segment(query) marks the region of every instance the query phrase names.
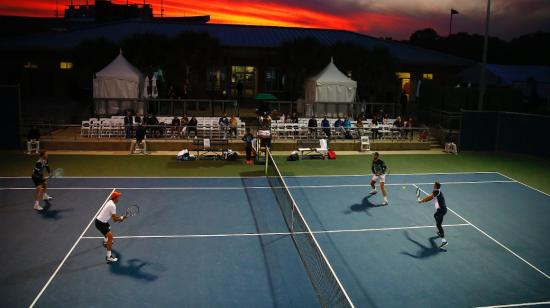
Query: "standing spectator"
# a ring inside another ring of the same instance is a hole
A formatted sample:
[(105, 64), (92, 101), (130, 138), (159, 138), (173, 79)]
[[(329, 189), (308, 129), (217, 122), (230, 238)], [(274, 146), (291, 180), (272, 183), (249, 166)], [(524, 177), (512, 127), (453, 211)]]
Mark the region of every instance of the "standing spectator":
[(406, 110), (408, 103), (408, 95), (404, 90), (401, 94), (400, 101), (401, 105), (401, 109), (402, 117), (404, 118), (406, 115)]
[(243, 94), (244, 86), (242, 82), (242, 80), (239, 80), (236, 85), (237, 98), (239, 101), (242, 100)]
[(124, 118), (125, 136), (127, 138), (131, 138), (131, 133), (133, 121), (130, 111), (127, 111), (125, 116)]
[(308, 124), (309, 134), (314, 138), (316, 138), (317, 129), (318, 123), (317, 125), (317, 120), (313, 114), (312, 116), (308, 122)]
[(40, 136), (40, 132), (36, 125), (33, 125), (29, 131), (27, 137), (27, 154), (31, 154), (35, 152), (39, 152), (40, 150), (40, 141), (39, 143)]
[(173, 85), (170, 85), (168, 89), (167, 96), (170, 99), (175, 99), (176, 97), (176, 95), (175, 90)]
[(231, 115), (231, 117), (229, 121), (230, 132), (230, 136), (231, 138), (234, 134), (234, 137), (237, 137), (238, 119), (233, 115)]
[(189, 78), (186, 78), (186, 79), (183, 85), (183, 98), (189, 98), (191, 90), (191, 84)]
[(321, 121), (321, 125), (325, 134), (328, 139), (330, 139), (331, 133), (330, 126), (330, 122), (328, 120), (326, 116), (325, 116), (323, 120)]
[(187, 128), (188, 126), (189, 137), (191, 134), (192, 131), (193, 133), (196, 138), (197, 134), (197, 128), (198, 122), (197, 120), (194, 116), (189, 120)]
[(246, 163), (249, 165), (253, 164), (252, 163), (251, 157), (252, 149), (252, 144), (254, 137), (251, 133), (250, 129), (248, 126), (246, 129), (246, 132), (242, 139), (246, 144), (245, 151), (246, 149)]
[(405, 131), (404, 129), (405, 138), (408, 138), (408, 134), (410, 134), (411, 141), (413, 138), (413, 120), (411, 117), (406, 121), (404, 123)]

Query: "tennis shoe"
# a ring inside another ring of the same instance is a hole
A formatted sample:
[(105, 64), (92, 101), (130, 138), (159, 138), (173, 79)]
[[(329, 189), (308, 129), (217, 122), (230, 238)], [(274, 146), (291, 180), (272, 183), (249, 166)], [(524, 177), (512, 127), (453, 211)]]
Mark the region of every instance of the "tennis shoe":
[(383, 201), (382, 204), (383, 206), (387, 206), (388, 205), (388, 201)]
[(375, 189), (371, 190), (369, 194), (372, 195), (373, 195), (377, 193), (377, 191), (378, 190)]
[(442, 248), (448, 245), (448, 242), (447, 241), (443, 241), (439, 247), (440, 248)]
[(48, 201), (53, 199), (54, 198), (48, 195), (49, 194), (44, 194), (43, 196), (43, 200), (44, 200)]
[(40, 211), (44, 210), (43, 209), (43, 207), (38, 204), (35, 204), (33, 207), (33, 209)]
[(117, 262), (118, 260), (119, 259), (114, 256), (112, 254), (110, 257), (106, 257), (107, 264), (108, 263)]

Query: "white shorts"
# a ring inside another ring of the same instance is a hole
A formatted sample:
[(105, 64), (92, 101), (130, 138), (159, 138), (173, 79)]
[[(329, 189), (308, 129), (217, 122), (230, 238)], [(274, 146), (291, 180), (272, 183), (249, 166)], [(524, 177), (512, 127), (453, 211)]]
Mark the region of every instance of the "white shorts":
[(373, 175), (372, 180), (372, 181), (376, 182), (380, 177), (380, 182), (383, 183), (385, 183), (385, 174), (381, 174), (380, 176), (377, 175)]

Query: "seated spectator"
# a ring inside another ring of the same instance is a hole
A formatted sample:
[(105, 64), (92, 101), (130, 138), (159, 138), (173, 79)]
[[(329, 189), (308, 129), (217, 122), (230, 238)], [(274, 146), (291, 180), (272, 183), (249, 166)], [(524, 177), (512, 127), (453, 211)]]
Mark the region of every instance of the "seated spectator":
[(186, 113), (184, 113), (180, 121), (181, 129), (181, 133), (180, 133), (182, 137), (187, 136), (188, 134), (188, 130), (187, 125), (188, 127), (189, 120)]
[(231, 115), (231, 117), (229, 121), (230, 133), (230, 137), (232, 136), (237, 137), (238, 119), (233, 115)]
[(223, 138), (226, 138), (227, 133), (229, 126), (229, 119), (228, 119), (226, 114), (224, 114), (221, 118), (220, 116), (218, 123), (221, 131), (223, 135)]
[(39, 129), (34, 124), (29, 131), (27, 137), (27, 154), (32, 154), (41, 152), (40, 151), (40, 144), (39, 140), (41, 135)]
[(346, 117), (344, 120), (342, 125), (345, 130), (348, 131), (351, 129), (351, 122), (349, 118), (350, 117)]
[(425, 128), (420, 134), (419, 139), (419, 141), (424, 142), (426, 142), (428, 139), (428, 132)]
[(263, 126), (268, 129), (271, 127), (271, 123), (272, 119), (270, 115), (266, 112), (264, 112), (263, 121)]
[(334, 124), (335, 129), (336, 128), (339, 128), (343, 126), (343, 122), (340, 117), (338, 117)]
[(189, 120), (187, 128), (188, 133), (189, 131), (189, 135), (190, 137), (192, 132), (195, 137), (197, 136), (197, 128), (198, 122), (197, 120), (194, 116)]
[(363, 135), (364, 131), (364, 126), (362, 118), (363, 117), (359, 117), (356, 122), (356, 125), (355, 125), (357, 129), (359, 135)]
[(401, 120), (401, 117), (398, 116), (394, 122), (393, 125), (393, 129), (391, 130), (398, 131), (399, 133), (399, 138), (401, 138), (403, 137), (402, 132), (403, 124)]
[(449, 132), (446, 137), (445, 144), (445, 148), (444, 152), (453, 154), (457, 155), (457, 147), (454, 141), (453, 135)]
[(299, 119), (296, 113), (294, 112), (292, 115), (291, 120), (290, 118), (290, 123), (299, 123)]
[(134, 123), (132, 124), (136, 125), (142, 123), (142, 118), (140, 113), (137, 113), (135, 117), (134, 118)]
[(282, 113), (279, 118), (279, 123), (285, 123), (286, 119), (286, 117), (285, 113)]
[(326, 136), (326, 137), (330, 139), (331, 133), (330, 127), (330, 123), (327, 118), (326, 115), (323, 120), (321, 122), (321, 127), (322, 127), (324, 132)]
[(383, 118), (382, 124), (383, 123), (385, 125), (389, 125), (389, 116), (387, 113)]
[(369, 128), (370, 128), (372, 133), (372, 137), (373, 139), (377, 139), (379, 136), (379, 129), (378, 122), (376, 118), (373, 118), (371, 124), (370, 122)]
[(172, 136), (173, 138), (177, 137), (177, 135), (180, 130), (181, 123), (180, 119), (176, 116), (175, 115), (171, 122), (172, 130)]
[(312, 117), (309, 119), (308, 124), (309, 134), (314, 138), (316, 138), (317, 126), (318, 126), (317, 121), (317, 120), (313, 114)]
[(150, 125), (152, 126), (152, 133), (153, 137), (159, 136), (161, 132), (159, 125), (160, 124), (158, 119), (155, 114), (150, 115), (149, 124)]

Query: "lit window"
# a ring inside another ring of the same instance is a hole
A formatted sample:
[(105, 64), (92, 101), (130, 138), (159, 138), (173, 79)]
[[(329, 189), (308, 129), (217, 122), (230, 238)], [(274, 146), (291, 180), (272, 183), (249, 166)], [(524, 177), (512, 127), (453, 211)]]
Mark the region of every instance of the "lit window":
[(37, 69), (38, 67), (37, 65), (32, 63), (29, 61), (25, 63), (23, 67), (26, 69)]
[(433, 78), (433, 74), (431, 73), (424, 73), (423, 75), (423, 79), (425, 79), (432, 80)]
[(60, 66), (59, 64), (60, 69), (65, 70), (69, 70), (73, 68), (73, 63), (71, 62), (60, 62)]
[(397, 78), (400, 79), (409, 79), (411, 78), (411, 74), (407, 72), (397, 72), (396, 75)]

